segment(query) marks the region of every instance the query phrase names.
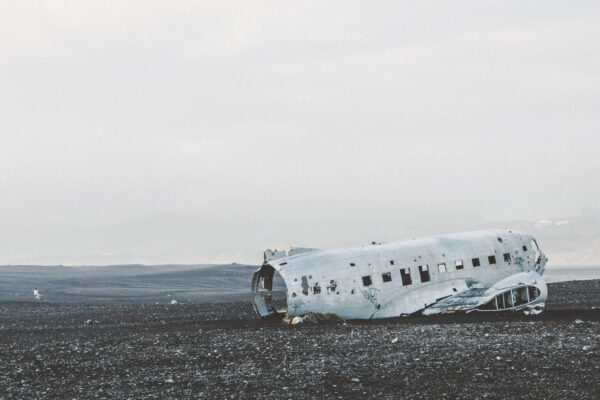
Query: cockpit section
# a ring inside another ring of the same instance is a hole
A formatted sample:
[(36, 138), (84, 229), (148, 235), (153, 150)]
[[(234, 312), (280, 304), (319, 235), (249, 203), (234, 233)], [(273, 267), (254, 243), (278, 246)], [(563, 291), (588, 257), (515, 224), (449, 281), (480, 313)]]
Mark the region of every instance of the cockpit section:
[(448, 313), (460, 311), (467, 312), (475, 310), (485, 312), (516, 311), (523, 310), (527, 313), (537, 314), (544, 309), (547, 296), (547, 285), (541, 276), (534, 272), (522, 272), (510, 276), (498, 282), (489, 288), (473, 288), (441, 300), (422, 311), (424, 315), (430, 315), (442, 313)]
[(479, 311), (492, 311), (513, 310), (522, 308), (528, 306), (526, 305), (537, 303), (542, 293), (538, 287), (532, 286), (521, 286), (497, 295), (490, 301), (478, 308)]

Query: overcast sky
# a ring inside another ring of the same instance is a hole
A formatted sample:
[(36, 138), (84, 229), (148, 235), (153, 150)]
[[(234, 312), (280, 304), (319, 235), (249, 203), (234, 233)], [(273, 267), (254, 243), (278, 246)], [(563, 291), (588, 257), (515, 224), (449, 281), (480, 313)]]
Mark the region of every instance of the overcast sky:
[(78, 225), (97, 226), (168, 213), (197, 216), (218, 224), (239, 221), (232, 231), (262, 219), (285, 221), (289, 226), (322, 220), (402, 219), (424, 214), (477, 213), (488, 221), (578, 215), (582, 207), (600, 206), (600, 1), (580, 1), (293, 2), (107, 1), (0, 1), (0, 222), (3, 230), (18, 228), (34, 234), (40, 226)]

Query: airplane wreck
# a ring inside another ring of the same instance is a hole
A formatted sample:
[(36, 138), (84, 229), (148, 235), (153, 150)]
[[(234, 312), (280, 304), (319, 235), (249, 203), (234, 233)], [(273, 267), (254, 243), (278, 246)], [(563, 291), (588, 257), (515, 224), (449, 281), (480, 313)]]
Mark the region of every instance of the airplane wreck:
[[(480, 312), (523, 311), (533, 314), (543, 312), (547, 296), (547, 287), (542, 277), (547, 260), (531, 234), (509, 230), (485, 230), (437, 236), (382, 244), (374, 243), (370, 245), (348, 249), (326, 250), (307, 248), (292, 248), (289, 252), (265, 250), (263, 264), (253, 276), (252, 291), (254, 308), (259, 316), (266, 317), (285, 312), (291, 317), (310, 313), (333, 313), (344, 319), (366, 319), (404, 316), (420, 312), (426, 315), (457, 312)], [(287, 306), (286, 310), (277, 310), (273, 298), (273, 280), (276, 273), (285, 281)]]

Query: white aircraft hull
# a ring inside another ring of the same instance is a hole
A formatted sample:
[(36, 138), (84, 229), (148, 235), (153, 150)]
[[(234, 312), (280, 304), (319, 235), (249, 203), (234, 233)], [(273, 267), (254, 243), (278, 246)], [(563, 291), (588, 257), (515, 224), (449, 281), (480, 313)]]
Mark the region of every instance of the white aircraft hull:
[[(475, 310), (496, 311), (541, 308), (548, 294), (542, 276), (547, 260), (532, 236), (525, 233), (507, 230), (487, 230), (452, 234), (386, 244), (376, 244), (354, 248), (334, 250), (292, 249), (289, 253), (266, 250), (264, 263), (254, 276), (252, 287), (255, 310), (262, 318), (277, 313), (271, 300), (273, 275), (276, 271), (284, 279), (287, 289), (287, 314), (291, 316), (302, 315), (310, 312), (333, 313), (344, 319), (386, 318), (412, 314), (425, 309), (424, 314)], [(509, 297), (496, 300), (495, 296), (508, 292), (510, 296), (522, 296), (511, 302)], [(495, 285), (512, 276), (511, 284)], [(477, 305), (475, 297), (486, 302)], [(488, 291), (484, 296), (481, 288)], [(494, 299), (494, 304), (486, 304)], [(526, 287), (535, 287), (537, 291)], [(445, 308), (443, 301), (449, 304)]]

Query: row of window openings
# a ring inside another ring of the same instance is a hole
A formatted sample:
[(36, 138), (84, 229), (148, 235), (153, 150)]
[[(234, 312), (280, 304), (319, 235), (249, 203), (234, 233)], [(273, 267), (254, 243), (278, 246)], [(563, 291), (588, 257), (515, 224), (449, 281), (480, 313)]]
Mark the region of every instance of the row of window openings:
[[(401, 278), (403, 286), (411, 285), (412, 281), (409, 267), (400, 269)], [(421, 281), (423, 283), (430, 281), (430, 277), (428, 265), (423, 265), (418, 267)], [(383, 282), (391, 282), (392, 280), (391, 272), (382, 273), (382, 278)], [(362, 276), (363, 286), (370, 286), (372, 283), (371, 276)], [(464, 265), (462, 259), (455, 262), (456, 271), (464, 269)], [(447, 272), (446, 264), (441, 262), (438, 266), (438, 272)], [(477, 267), (481, 266), (479, 258), (472, 258), (472, 263), (473, 267)], [(496, 259), (493, 255), (488, 257), (488, 261), (490, 265), (496, 264)], [(511, 262), (511, 257), (509, 253), (505, 253), (503, 256), (505, 262)], [(394, 261), (390, 261), (390, 265), (394, 265)], [(351, 262), (351, 266), (355, 265)]]
[[(480, 266), (480, 262), (479, 258), (472, 258), (472, 264), (474, 268)], [(508, 263), (511, 261), (511, 257), (510, 253), (503, 254), (504, 261)], [(488, 257), (489, 264), (496, 264), (496, 257), (493, 255)], [(463, 263), (461, 259), (456, 262), (456, 269), (463, 269)], [(445, 267), (445, 263), (438, 264), (440, 272), (446, 272)], [(351, 268), (357, 265), (354, 263), (350, 263)], [(390, 265), (394, 265), (394, 261), (390, 259)]]

